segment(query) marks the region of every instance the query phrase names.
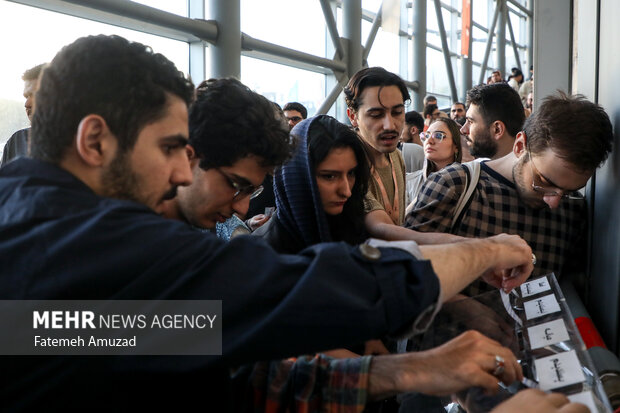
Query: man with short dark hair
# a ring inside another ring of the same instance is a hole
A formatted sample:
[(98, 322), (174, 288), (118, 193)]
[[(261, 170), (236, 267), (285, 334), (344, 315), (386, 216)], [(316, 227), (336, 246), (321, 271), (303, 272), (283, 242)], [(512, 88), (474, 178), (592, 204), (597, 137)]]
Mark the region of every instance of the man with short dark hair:
[(460, 132), (465, 135), (469, 146), (470, 152), (475, 158), (484, 158), (497, 159), (511, 152), (517, 134), (521, 129), (525, 118), (525, 114), (518, 93), (506, 83), (498, 83), (490, 85), (478, 85), (467, 92), (467, 107), (466, 121)]
[(450, 112), (450, 118), (459, 123), (461, 119), (465, 119), (466, 115), (466, 110), (465, 105), (461, 102), (456, 102), (452, 104)]
[(488, 84), (504, 83), (501, 72), (498, 70), (494, 70), (496, 71), (493, 71), (490, 78), (490, 83)]
[[(197, 99), (189, 118), (190, 134), (188, 152), (193, 178), (191, 185), (179, 188), (177, 197), (165, 203), (165, 216), (180, 219), (200, 228), (214, 228), (217, 222), (224, 222), (235, 214), (242, 218), (246, 216), (250, 199), (261, 192), (263, 179), (289, 157), (292, 149), (287, 127), (276, 115), (272, 103), (262, 96), (251, 91), (237, 79), (213, 79), (197, 92)], [(220, 193), (214, 189), (213, 183), (225, 182), (238, 193), (231, 203), (222, 203)], [(240, 118), (235, 114), (245, 106), (248, 116)], [(218, 137), (213, 140), (206, 137)]]
[(437, 104), (430, 103), (425, 106), (423, 112), (424, 121), (425, 125), (424, 130), (427, 130), (430, 125), (438, 118), (441, 116), (441, 112), (438, 107)]
[[(19, 156), (26, 156), (28, 151), (28, 136), (31, 128), (25, 128), (14, 133), (7, 141), (4, 147), (0, 166), (4, 165), (13, 159)], [(38, 78), (45, 64), (40, 64), (25, 71), (22, 77), (24, 84), (23, 95), (25, 99), (25, 109), (29, 120), (31, 123), (34, 109), (34, 99), (38, 84)]]
[(302, 120), (307, 118), (307, 110), (303, 104), (296, 102), (290, 102), (284, 105), (283, 111), (289, 126), (289, 129), (291, 129), (298, 123)]
[[(179, 187), (193, 182), (186, 146), (188, 139), (188, 107), (194, 96), (193, 86), (169, 60), (143, 45), (119, 37), (102, 35), (81, 38), (61, 50), (42, 75), (32, 127), (32, 159), (21, 158), (0, 169), (0, 233), (11, 235), (0, 239), (0, 298), (4, 300), (122, 300), (222, 300), (223, 317), (222, 356), (4, 357), (0, 382), (0, 399), (7, 410), (73, 410), (91, 405), (101, 409), (189, 409), (203, 403), (218, 411), (232, 411), (239, 400), (233, 400), (229, 368), (244, 363), (350, 345), (389, 334), (398, 335), (423, 328), (439, 304), (451, 297), (479, 275), (508, 291), (524, 281), (531, 271), (530, 249), (521, 238), (509, 235), (439, 247), (419, 247), (407, 242), (403, 249), (368, 245), (358, 248), (339, 243), (317, 245), (296, 256), (278, 255), (261, 240), (242, 236), (228, 243), (180, 222), (159, 217)], [(251, 195), (260, 179), (245, 182), (223, 166), (216, 188), (225, 204)], [(496, 388), (500, 379), (491, 375), (496, 344), (483, 340), (487, 356), (465, 365), (464, 371), (476, 371), (489, 390)], [(366, 386), (378, 395), (392, 379), (375, 375), (379, 380)], [(518, 363), (511, 358), (505, 380), (520, 378)], [(504, 269), (514, 273), (515, 278), (504, 278)], [(196, 153), (203, 159), (221, 155)], [(457, 384), (472, 380), (464, 375)], [(402, 378), (410, 384), (413, 374)]]
[[(542, 275), (553, 271), (559, 277), (565, 270), (574, 269), (566, 263), (573, 260), (580, 264), (579, 259), (584, 255), (579, 243), (584, 236), (587, 219), (585, 200), (577, 191), (584, 186), (612, 149), (613, 134), (609, 117), (601, 107), (580, 96), (559, 95), (546, 98), (541, 106), (526, 121), (522, 131), (516, 134), (513, 150), (502, 158), (481, 163), (480, 177), (468, 207), (453, 229), (451, 223), (457, 203), (466, 188), (466, 168), (461, 165), (452, 165), (430, 177), (421, 190), (416, 204), (406, 220), (407, 227), (421, 231), (445, 231), (464, 236), (483, 237), (501, 233), (518, 234), (528, 241), (537, 258), (534, 275)], [(480, 291), (478, 286), (468, 290), (471, 295)]]
[(424, 120), (420, 114), (416, 111), (410, 111), (405, 114), (405, 125), (402, 131), (401, 136), (401, 141), (405, 143), (414, 143), (423, 146), (418, 134), (423, 131), (424, 125)]
[(406, 172), (409, 173), (422, 169), (425, 157), (422, 143), (418, 134), (423, 131), (424, 125), (424, 120), (420, 114), (416, 111), (410, 111), (405, 114), (405, 123), (400, 136), (401, 141), (398, 146), (404, 159)]
[(428, 104), (433, 104), (438, 105), (438, 102), (436, 97), (432, 95), (426, 95), (423, 100), (423, 104), (425, 108)]

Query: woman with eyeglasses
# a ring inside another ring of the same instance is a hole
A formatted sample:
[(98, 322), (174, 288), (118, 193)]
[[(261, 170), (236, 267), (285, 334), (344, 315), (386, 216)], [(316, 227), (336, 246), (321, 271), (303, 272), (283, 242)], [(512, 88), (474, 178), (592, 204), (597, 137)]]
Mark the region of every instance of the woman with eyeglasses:
[(275, 172), (274, 179), (274, 190), (276, 201), (276, 211), (273, 217), (263, 226), (255, 231), (253, 235), (263, 236), (276, 251), (284, 253), (296, 253), (305, 248), (320, 242), (343, 241), (352, 244), (359, 244), (367, 238), (363, 220), (364, 216), (363, 199), (366, 192), (369, 178), (369, 169), (363, 145), (353, 130), (329, 116), (323, 115), (301, 121), (291, 132), (298, 146), (292, 159)]
[(424, 166), (421, 170), (407, 174), (407, 184), (408, 204), (407, 211), (408, 213), (425, 181), (431, 173), (438, 171), (455, 162), (461, 163), (462, 157), (462, 151), (459, 125), (451, 119), (440, 117), (434, 121), (426, 132), (420, 133), (420, 138), (423, 144), (425, 157), (425, 162)]

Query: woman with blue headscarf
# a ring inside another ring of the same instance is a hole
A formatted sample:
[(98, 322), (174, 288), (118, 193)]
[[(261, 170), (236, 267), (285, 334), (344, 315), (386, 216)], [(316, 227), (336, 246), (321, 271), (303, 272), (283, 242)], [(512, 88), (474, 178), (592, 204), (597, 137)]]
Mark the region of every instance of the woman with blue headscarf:
[(367, 237), (364, 225), (364, 215), (363, 198), (366, 193), (369, 176), (369, 168), (363, 145), (354, 131), (330, 116), (322, 115), (301, 121), (290, 133), (296, 140), (297, 148), (295, 154), (291, 160), (275, 172), (274, 179), (274, 189), (277, 209), (270, 221), (252, 234), (264, 237), (277, 251), (285, 253), (296, 253), (305, 248), (320, 242), (343, 241), (352, 244), (362, 243)]

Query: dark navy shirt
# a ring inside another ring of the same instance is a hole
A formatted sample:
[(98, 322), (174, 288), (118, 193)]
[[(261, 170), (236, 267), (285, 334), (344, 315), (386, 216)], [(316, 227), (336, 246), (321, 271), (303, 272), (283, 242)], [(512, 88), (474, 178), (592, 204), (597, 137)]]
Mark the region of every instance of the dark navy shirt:
[(70, 173), (46, 162), (23, 158), (12, 162), (0, 170), (0, 299), (204, 299), (223, 300), (223, 355), (219, 357), (133, 357), (3, 357), (0, 384), (0, 406), (6, 409), (43, 407), (48, 410), (80, 407), (84, 409), (176, 408), (204, 405), (207, 411), (229, 410), (234, 402), (229, 385), (228, 367), (252, 361), (280, 358), (350, 345), (389, 334), (399, 334), (436, 303), (439, 292), (438, 281), (428, 261), (419, 261), (401, 250), (381, 249), (381, 259), (367, 258), (359, 249), (342, 243), (319, 244), (296, 255), (278, 255), (260, 238), (244, 236), (225, 242), (210, 234), (194, 230), (184, 223), (162, 218), (141, 204), (101, 197)]

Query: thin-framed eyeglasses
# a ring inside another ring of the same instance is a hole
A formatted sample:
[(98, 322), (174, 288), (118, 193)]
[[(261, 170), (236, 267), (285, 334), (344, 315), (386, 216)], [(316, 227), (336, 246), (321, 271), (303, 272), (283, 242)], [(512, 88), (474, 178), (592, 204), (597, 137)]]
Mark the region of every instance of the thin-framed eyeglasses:
[(419, 134), (420, 138), (421, 141), (424, 142), (431, 137), (440, 142), (447, 137), (447, 133), (440, 131), (436, 131), (434, 132), (422, 132)]
[(532, 188), (535, 192), (543, 194), (543, 196), (557, 197), (561, 197), (563, 199), (582, 199), (582, 196), (576, 191), (554, 191), (542, 186), (535, 184), (535, 180), (541, 181), (541, 175), (538, 169), (534, 164), (532, 154), (530, 150), (528, 144), (528, 153), (530, 166), (532, 177)]
[(264, 189), (262, 185), (255, 186), (251, 184), (241, 184), (237, 182), (227, 174), (218, 168), (213, 168), (216, 170), (225, 178), (230, 186), (236, 191), (233, 196), (233, 200), (241, 199), (248, 196), (252, 199), (256, 197), (261, 194)]

